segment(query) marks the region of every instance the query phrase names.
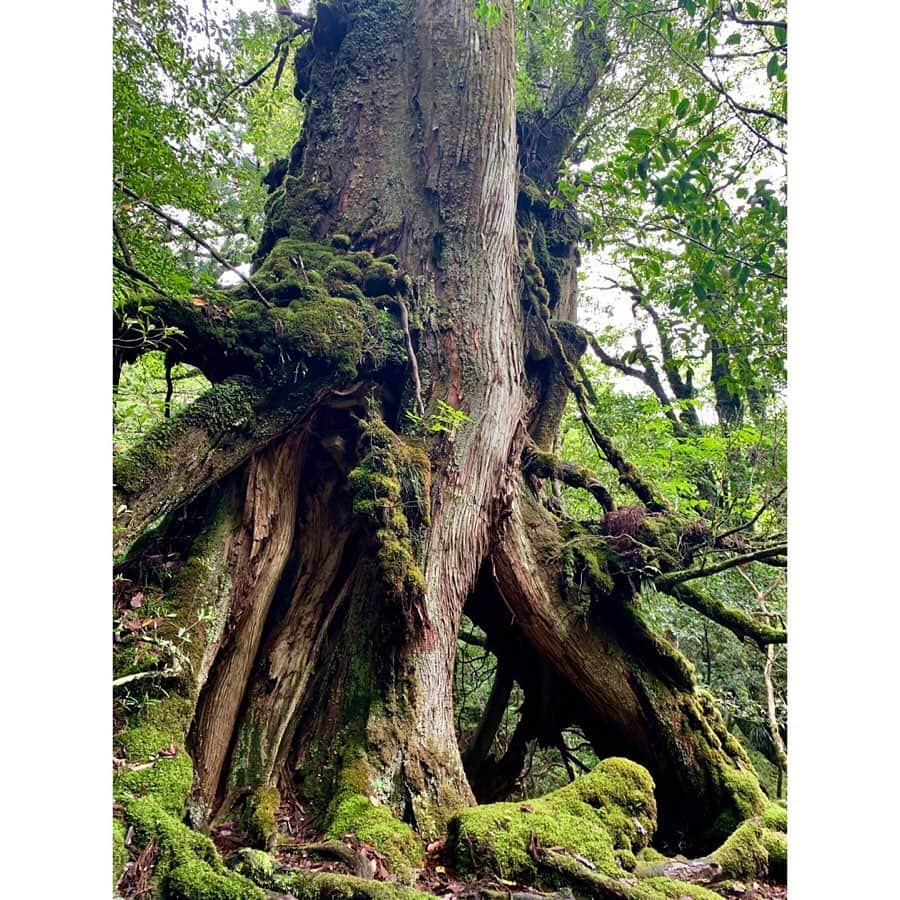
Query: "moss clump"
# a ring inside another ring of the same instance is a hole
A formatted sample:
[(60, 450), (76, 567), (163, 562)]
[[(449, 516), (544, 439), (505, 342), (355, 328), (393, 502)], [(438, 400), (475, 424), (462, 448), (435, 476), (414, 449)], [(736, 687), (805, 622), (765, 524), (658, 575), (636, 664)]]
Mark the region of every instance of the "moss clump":
[(527, 803), (497, 803), (464, 810), (450, 820), (448, 837), (460, 871), (472, 874), (488, 872), (507, 879), (551, 887), (557, 884), (559, 876), (536, 860), (530, 850), (536, 841), (541, 848), (561, 847), (570, 853), (588, 859), (598, 871), (616, 877), (624, 876), (625, 865), (635, 866), (634, 853), (647, 845), (656, 827), (656, 807), (651, 776), (644, 768), (628, 760), (615, 758), (604, 760), (592, 771), (562, 788)]
[(761, 835), (761, 841), (768, 854), (768, 874), (772, 879), (782, 882), (787, 882), (787, 837), (779, 831), (763, 828)]
[(645, 894), (648, 898), (657, 896), (661, 900), (683, 900), (688, 897), (692, 900), (721, 900), (720, 895), (708, 889), (701, 886), (663, 877), (652, 877), (640, 882), (641, 889), (652, 890), (653, 894)]
[(253, 793), (247, 802), (241, 824), (245, 829), (252, 844), (257, 847), (268, 847), (272, 845), (277, 835), (277, 823), (276, 816), (281, 800), (280, 794), (277, 788), (271, 786), (259, 788)]
[(368, 297), (375, 297), (380, 295), (389, 294), (393, 291), (396, 279), (396, 270), (394, 266), (382, 260), (378, 260), (372, 263), (366, 270), (362, 284), (363, 293)]
[(133, 762), (146, 762), (154, 759), (174, 743), (178, 743), (180, 735), (167, 730), (162, 730), (152, 725), (147, 724), (126, 731), (116, 736), (116, 740), (121, 746), (128, 759)]
[(357, 251), (348, 255), (348, 258), (354, 261), (361, 269), (366, 270), (375, 260), (373, 254), (368, 251)]
[(361, 284), (363, 277), (362, 270), (353, 262), (345, 257), (339, 257), (332, 262), (324, 272), (326, 279), (333, 279), (355, 284)]
[(162, 808), (154, 797), (141, 797), (127, 804), (126, 815), (129, 823), (135, 826), (135, 832), (139, 840), (145, 843), (152, 839), (156, 841), (159, 851), (155, 872), (165, 896), (185, 900), (264, 900), (265, 894), (247, 879), (226, 869), (211, 840), (187, 827), (177, 816)]
[(761, 823), (766, 828), (786, 833), (788, 820), (787, 815), (787, 810), (778, 804), (772, 803), (767, 806), (760, 817)]
[(158, 759), (147, 768), (119, 771), (114, 777), (114, 795), (117, 800), (126, 804), (132, 799), (147, 796), (152, 796), (160, 808), (175, 815), (181, 815), (193, 783), (193, 767), (190, 759), (186, 753), (178, 752), (174, 757)]
[(345, 234), (334, 234), (331, 239), (331, 246), (340, 251), (346, 251), (350, 249), (351, 245), (351, 240), (349, 236)]
[(128, 860), (129, 854), (124, 842), (126, 834), (124, 824), (118, 819), (113, 818), (113, 831), (112, 835), (113, 843), (113, 887), (117, 884), (122, 874), (125, 864)]
[(764, 828), (750, 820), (741, 824), (722, 845), (709, 858), (720, 864), (725, 876), (741, 879), (756, 877), (767, 873), (769, 862), (769, 855), (762, 838)]
[(411, 536), (414, 530), (407, 512), (424, 524), (427, 520), (429, 480), (429, 463), (426, 455), (402, 440), (379, 419), (374, 418), (362, 424), (364, 451), (358, 465), (348, 476), (354, 495), (353, 512), (372, 527), (377, 547), (376, 553), (381, 577), (390, 596), (400, 599), (406, 612), (417, 604), (424, 591), (424, 576), (416, 562)]
[(339, 778), (337, 788), (326, 817), (328, 823), (325, 834), (329, 838), (340, 838), (348, 834), (354, 834), (358, 839), (371, 845), (384, 855), (392, 872), (404, 882), (412, 880), (413, 869), (423, 864), (423, 848), (409, 825), (395, 818), (389, 807), (378, 803), (370, 794), (371, 778), (364, 757), (360, 758), (345, 767)]
[(749, 771), (743, 771), (730, 765), (724, 765), (721, 770), (721, 776), (724, 792), (730, 800), (730, 805), (720, 813), (713, 827), (713, 834), (721, 836), (732, 832), (743, 821), (762, 814), (766, 807), (767, 801), (760, 788), (755, 774)]

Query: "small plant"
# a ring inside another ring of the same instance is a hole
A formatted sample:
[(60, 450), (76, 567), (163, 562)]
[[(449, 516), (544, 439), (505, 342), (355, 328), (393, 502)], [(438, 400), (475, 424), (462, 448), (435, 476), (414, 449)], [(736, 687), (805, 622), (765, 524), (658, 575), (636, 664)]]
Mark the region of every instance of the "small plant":
[(412, 412), (406, 412), (407, 417), (417, 425), (433, 433), (445, 433), (453, 435), (462, 424), (472, 420), (465, 412), (442, 401), (437, 400), (438, 410), (425, 417), (419, 416)]

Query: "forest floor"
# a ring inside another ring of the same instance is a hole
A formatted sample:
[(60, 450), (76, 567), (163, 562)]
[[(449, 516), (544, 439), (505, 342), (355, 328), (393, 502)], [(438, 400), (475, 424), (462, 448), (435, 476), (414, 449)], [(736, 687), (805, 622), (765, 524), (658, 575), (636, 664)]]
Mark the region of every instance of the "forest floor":
[[(519, 891), (538, 893), (533, 887), (501, 879), (462, 880), (456, 876), (453, 864), (445, 850), (444, 839), (440, 838), (428, 845), (424, 865), (414, 885), (416, 889), (446, 900), (478, 897), (486, 890), (510, 893)], [(282, 837), (272, 854), (284, 865), (310, 872), (329, 872), (353, 875), (347, 862), (323, 858), (308, 846), (322, 839), (305, 819), (302, 806), (284, 803), (278, 812), (279, 830)], [(759, 878), (744, 887), (709, 887), (724, 897), (745, 900), (787, 900), (787, 887)], [(240, 833), (233, 822), (224, 822), (212, 830), (211, 836), (224, 858), (247, 845), (246, 836)], [(342, 841), (368, 862), (373, 879), (386, 881), (390, 876), (384, 857), (372, 847), (347, 835)]]

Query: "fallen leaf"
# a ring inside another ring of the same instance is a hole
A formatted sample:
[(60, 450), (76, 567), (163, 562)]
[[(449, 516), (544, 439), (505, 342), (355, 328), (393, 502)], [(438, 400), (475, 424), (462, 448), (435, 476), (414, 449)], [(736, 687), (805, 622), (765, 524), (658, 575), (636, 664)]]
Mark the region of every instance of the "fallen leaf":
[(137, 592), (130, 600), (129, 604), (132, 609), (137, 609), (141, 607), (143, 603), (144, 596), (143, 592)]

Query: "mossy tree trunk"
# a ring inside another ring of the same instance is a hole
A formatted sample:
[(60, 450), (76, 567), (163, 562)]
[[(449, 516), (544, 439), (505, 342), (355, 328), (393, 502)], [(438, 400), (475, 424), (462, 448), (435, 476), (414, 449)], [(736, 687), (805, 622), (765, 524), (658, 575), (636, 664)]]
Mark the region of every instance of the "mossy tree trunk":
[[(305, 124), (281, 182), (272, 191), (254, 280), (267, 305), (244, 288), (201, 307), (161, 297), (157, 308), (186, 332), (180, 356), (199, 365), (216, 384), (209, 395), (116, 463), (118, 548), (123, 572), (141, 572), (148, 550), (175, 541), (187, 561), (168, 594), (173, 643), (191, 631), (179, 680), (166, 691), (176, 713), (148, 732), (159, 748), (181, 742), (193, 762), (193, 782), (180, 798), (194, 827), (239, 808), (262, 843), (271, 827), (272, 788), (289, 788), (310, 803), (324, 831), (350, 831), (393, 852), (394, 866), (415, 865), (421, 852), (390, 814), (427, 836), (438, 834), (454, 811), (473, 803), (453, 727), (452, 675), (459, 622), (465, 607), (526, 693), (522, 735), (550, 745), (569, 724), (580, 724), (600, 754), (625, 755), (649, 767), (658, 785), (661, 830), (672, 841), (709, 845), (755, 801), (746, 759), (695, 687), (687, 664), (645, 627), (634, 610), (633, 553), (570, 554), (571, 524), (555, 514), (539, 479), (520, 466), (526, 446), (539, 454), (551, 448), (584, 338), (574, 327), (578, 225), (573, 210), (549, 206), (553, 185), (533, 179), (555, 172), (567, 144), (559, 134), (539, 160), (533, 121), (516, 123), (512, 11), (489, 29), (474, 20), (472, 0), (349, 0), (320, 5), (311, 41), (296, 57), (297, 91), (306, 106)], [(642, 538), (672, 570), (688, 564), (679, 520), (647, 517)], [(606, 50), (599, 43), (581, 74), (585, 109)], [(147, 721), (132, 722), (132, 762), (156, 758), (137, 738)], [(572, 566), (585, 573), (588, 602), (571, 596)], [(519, 141), (527, 131), (529, 159), (519, 160)], [(128, 780), (116, 793), (128, 801), (134, 785)]]

